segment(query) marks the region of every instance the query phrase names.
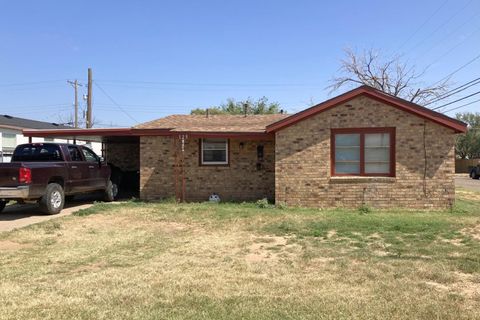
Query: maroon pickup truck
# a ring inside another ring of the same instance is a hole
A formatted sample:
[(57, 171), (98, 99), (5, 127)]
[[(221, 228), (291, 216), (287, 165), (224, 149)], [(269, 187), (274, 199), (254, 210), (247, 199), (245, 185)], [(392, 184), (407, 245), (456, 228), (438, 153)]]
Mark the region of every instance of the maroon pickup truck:
[(32, 143), (16, 146), (11, 163), (0, 163), (0, 213), (9, 201), (14, 200), (20, 203), (33, 201), (37, 201), (42, 211), (48, 214), (55, 214), (60, 212), (63, 208), (66, 199), (78, 194), (102, 191), (104, 195), (105, 201), (114, 201), (118, 188), (110, 181), (111, 169), (103, 160), (87, 147), (69, 144), (45, 143)]

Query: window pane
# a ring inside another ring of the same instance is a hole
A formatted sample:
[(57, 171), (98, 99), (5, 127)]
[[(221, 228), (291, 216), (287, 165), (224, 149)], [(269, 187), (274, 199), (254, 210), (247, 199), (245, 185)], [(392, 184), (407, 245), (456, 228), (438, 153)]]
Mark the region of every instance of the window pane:
[(390, 133), (376, 133), (374, 134), (365, 134), (365, 173), (389, 173), (390, 169)]
[(227, 140), (223, 139), (204, 139), (203, 142), (203, 150), (226, 150), (227, 148)]
[(61, 161), (62, 159), (60, 150), (57, 145), (49, 144), (41, 144), (37, 145), (26, 145), (22, 147), (18, 147), (15, 151), (13, 158), (14, 161)]
[(203, 163), (216, 163), (225, 164), (227, 163), (228, 141), (227, 139), (202, 139), (202, 153), (203, 153), (202, 157)]
[(374, 161), (381, 162), (389, 162), (390, 154), (390, 150), (389, 148), (382, 147), (380, 148), (365, 148), (365, 162), (376, 162)]
[(82, 151), (87, 162), (98, 162), (98, 160), (97, 156), (93, 152), (88, 149), (84, 148), (82, 148)]
[(77, 147), (69, 146), (68, 149), (70, 155), (71, 161), (83, 161), (83, 160), (79, 151)]
[(336, 161), (359, 161), (360, 159), (360, 149), (355, 147), (351, 148), (336, 148), (336, 150), (335, 157)]
[(360, 135), (358, 134), (336, 134), (335, 137), (335, 145), (336, 147), (343, 146), (355, 146), (359, 147), (360, 145)]
[(339, 174), (356, 174), (360, 173), (360, 134), (335, 134), (335, 172)]
[(374, 134), (365, 134), (365, 147), (388, 147), (390, 144), (390, 134), (388, 133), (376, 133)]
[(360, 163), (347, 163), (337, 162), (335, 165), (335, 173), (340, 174), (359, 174), (360, 172)]
[(15, 148), (16, 146), (16, 134), (3, 133), (2, 136), (2, 147), (5, 148)]
[(375, 163), (365, 163), (365, 172), (368, 173), (389, 173), (390, 169), (390, 164), (388, 163), (377, 163), (373, 162)]

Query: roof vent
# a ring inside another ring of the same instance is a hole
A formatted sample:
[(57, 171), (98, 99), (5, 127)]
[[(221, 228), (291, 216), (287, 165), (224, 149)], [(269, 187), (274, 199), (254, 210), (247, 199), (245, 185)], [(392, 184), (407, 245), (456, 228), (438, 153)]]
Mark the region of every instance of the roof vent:
[(4, 115), (5, 118), (12, 119), (13, 117), (9, 115)]

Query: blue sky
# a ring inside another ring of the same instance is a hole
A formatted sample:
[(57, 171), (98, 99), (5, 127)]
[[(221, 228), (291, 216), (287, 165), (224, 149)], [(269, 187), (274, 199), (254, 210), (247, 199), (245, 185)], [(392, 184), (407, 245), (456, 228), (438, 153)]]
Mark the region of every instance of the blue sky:
[[(66, 83), (67, 79), (86, 82), (87, 68), (92, 67), (94, 80), (111, 98), (93, 86), (94, 115), (99, 127), (108, 125), (125, 126), (175, 113), (188, 113), (192, 108), (217, 105), (229, 98), (241, 99), (265, 96), (280, 103), (288, 112), (295, 112), (331, 96), (326, 88), (338, 69), (345, 47), (361, 50), (373, 47), (387, 55), (403, 54), (405, 60), (421, 69), (431, 65), (423, 77), (424, 83), (433, 83), (480, 54), (480, 1), (473, 0), (401, 1), (275, 1), (271, 0), (257, 1), (46, 1), (3, 1), (0, 13), (0, 113), (55, 122), (68, 118), (73, 109), (73, 89)], [(480, 76), (480, 58), (451, 77), (454, 84), (460, 85)], [(458, 111), (480, 111), (480, 104), (473, 104)], [(456, 98), (478, 91), (477, 85)], [(476, 96), (451, 106), (455, 106), (480, 98)]]

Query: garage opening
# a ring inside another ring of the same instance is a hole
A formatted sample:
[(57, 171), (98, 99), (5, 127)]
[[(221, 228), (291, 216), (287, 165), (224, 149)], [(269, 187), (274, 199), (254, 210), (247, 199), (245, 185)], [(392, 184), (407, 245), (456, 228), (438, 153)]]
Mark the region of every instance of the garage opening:
[(133, 136), (128, 137), (104, 137), (103, 142), (102, 155), (107, 163), (111, 166), (112, 174), (111, 179), (119, 188), (118, 198), (123, 199), (128, 199), (133, 197), (138, 198), (140, 182), (139, 137)]
[[(139, 136), (133, 133), (131, 128), (110, 128), (88, 129), (79, 129), (73, 128), (71, 129), (39, 130), (30, 129), (22, 131), (27, 138), (28, 136), (31, 143), (33, 137), (37, 137), (63, 139), (67, 142), (75, 144), (88, 144), (95, 150), (101, 149), (101, 155), (104, 159), (111, 167), (112, 173), (111, 178), (118, 186), (118, 199), (131, 199), (132, 197), (139, 198), (140, 174), (140, 140)], [(99, 147), (101, 143), (101, 148), (93, 148), (93, 144)]]

